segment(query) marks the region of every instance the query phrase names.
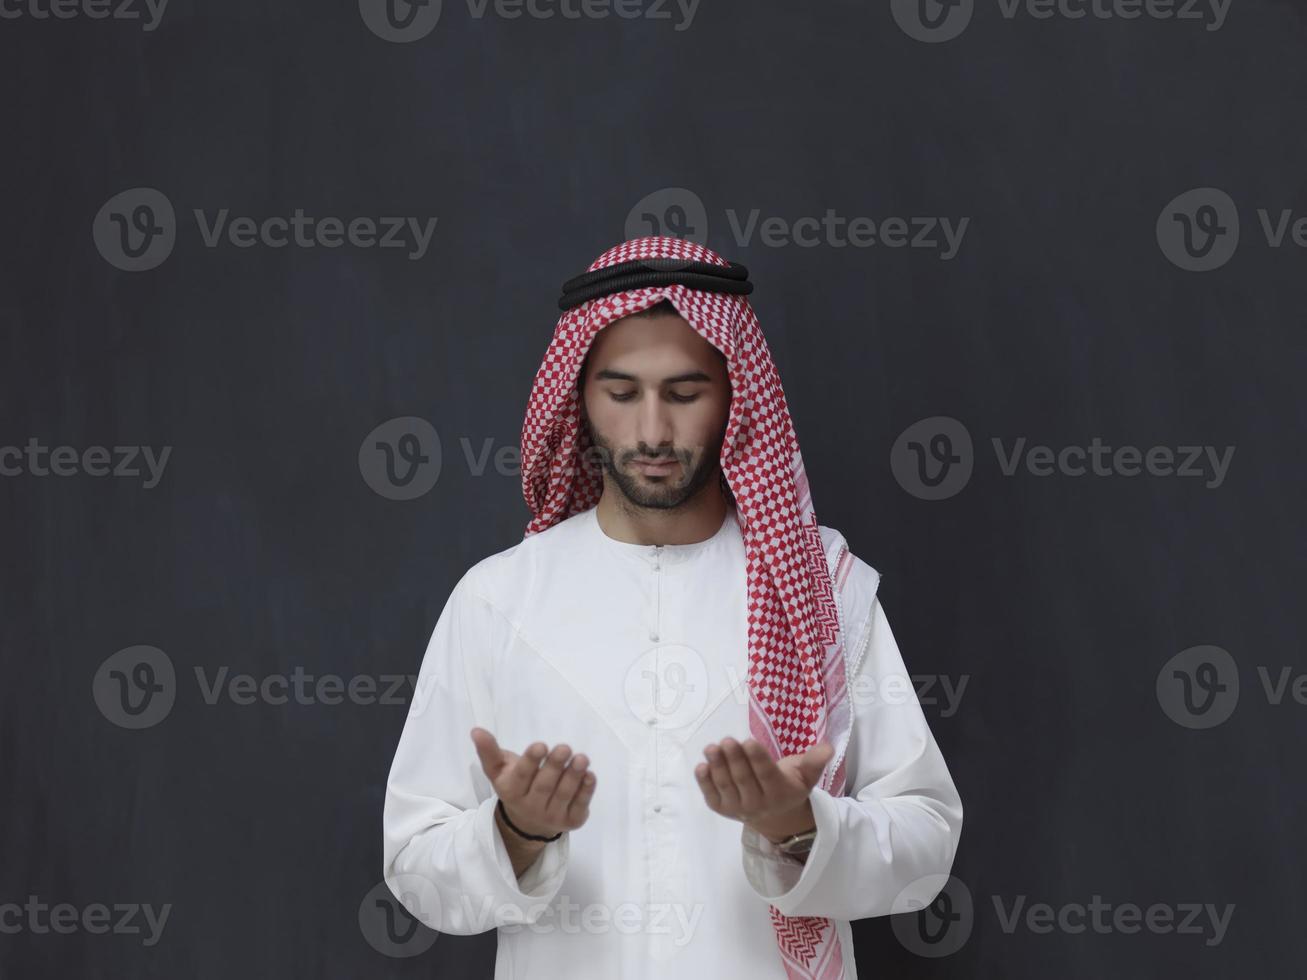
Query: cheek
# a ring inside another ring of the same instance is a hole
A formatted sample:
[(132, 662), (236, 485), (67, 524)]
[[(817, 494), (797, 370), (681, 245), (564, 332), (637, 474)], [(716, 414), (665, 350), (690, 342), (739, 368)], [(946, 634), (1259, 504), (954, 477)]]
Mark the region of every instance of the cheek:
[(622, 429), (622, 414), (614, 409), (618, 406), (601, 396), (590, 402), (587, 412), (591, 428), (594, 433), (607, 442), (615, 444), (622, 442), (624, 437)]
[(695, 413), (693, 417), (685, 420), (686, 424), (683, 429), (682, 444), (696, 448), (714, 446), (720, 443), (728, 417), (729, 401), (712, 404), (704, 404), (702, 410)]

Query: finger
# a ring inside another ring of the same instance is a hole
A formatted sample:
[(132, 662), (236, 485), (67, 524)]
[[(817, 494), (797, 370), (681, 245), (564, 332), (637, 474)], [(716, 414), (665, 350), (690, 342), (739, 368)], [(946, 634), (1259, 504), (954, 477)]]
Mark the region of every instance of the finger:
[(741, 807), (744, 812), (752, 813), (760, 807), (764, 798), (762, 789), (755, 775), (753, 768), (740, 743), (733, 738), (728, 737), (723, 739), (721, 745), (727, 766), (739, 794)]
[(744, 742), (743, 749), (751, 764), (757, 779), (765, 795), (769, 797), (774, 797), (784, 793), (789, 787), (784, 775), (774, 760), (761, 743), (751, 739)]
[(501, 798), (515, 801), (520, 800), (526, 795), (539, 768), (540, 763), (547, 753), (548, 747), (542, 742), (533, 742), (503, 773), (497, 789)]
[(713, 812), (720, 812), (721, 802), (721, 796), (710, 776), (709, 767), (706, 763), (700, 763), (695, 767), (694, 774), (706, 803)]
[(709, 776), (720, 795), (722, 809), (729, 813), (735, 813), (739, 806), (739, 794), (720, 746), (711, 743), (705, 750), (705, 755), (708, 759)]
[(569, 745), (561, 743), (553, 748), (546, 756), (543, 764), (536, 773), (527, 794), (533, 805), (539, 807), (540, 811), (544, 812), (555, 789), (562, 775), (564, 767), (572, 755)]
[(568, 807), (567, 813), (568, 825), (578, 828), (588, 818), (590, 801), (593, 796), (597, 782), (597, 777), (593, 771), (587, 771), (582, 777), (579, 790), (573, 798)]
[(588, 758), (581, 753), (572, 757), (570, 762), (563, 772), (548, 802), (548, 809), (553, 818), (563, 818), (573, 798), (588, 767)]

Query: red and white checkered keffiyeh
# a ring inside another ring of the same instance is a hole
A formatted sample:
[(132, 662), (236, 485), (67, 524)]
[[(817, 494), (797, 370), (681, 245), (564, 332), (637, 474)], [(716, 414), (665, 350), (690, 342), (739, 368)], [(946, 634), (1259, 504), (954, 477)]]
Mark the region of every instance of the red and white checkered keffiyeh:
[[(667, 299), (682, 317), (727, 358), (732, 397), (720, 457), (723, 480), (733, 497), (745, 547), (748, 602), (749, 731), (775, 758), (802, 752), (827, 739), (838, 748), (844, 744), (850, 722), (843, 649), (831, 579), (800, 452), (778, 373), (748, 297), (671, 285), (638, 288), (592, 299), (562, 314), (531, 390), (521, 441), (523, 493), (533, 517), (525, 530), (528, 537), (597, 504), (603, 488), (601, 468), (584, 462), (590, 445), (580, 414), (579, 369), (596, 335), (607, 324)], [(843, 977), (842, 953), (832, 920), (823, 917), (788, 917), (768, 907), (788, 977), (824, 979)], [(644, 237), (624, 242), (601, 254), (587, 272), (640, 258), (671, 258), (728, 266), (728, 262), (704, 246), (669, 237)], [(844, 795), (845, 769), (842, 757), (834, 773), (828, 765), (819, 784), (834, 796)]]

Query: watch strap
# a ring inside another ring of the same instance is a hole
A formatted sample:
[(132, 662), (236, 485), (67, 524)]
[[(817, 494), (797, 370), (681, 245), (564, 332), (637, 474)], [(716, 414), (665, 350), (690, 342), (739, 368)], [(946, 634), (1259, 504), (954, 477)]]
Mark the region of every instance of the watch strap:
[(773, 842), (775, 847), (784, 853), (789, 854), (803, 853), (810, 850), (817, 834), (817, 828), (813, 827), (808, 830), (794, 834), (778, 842)]

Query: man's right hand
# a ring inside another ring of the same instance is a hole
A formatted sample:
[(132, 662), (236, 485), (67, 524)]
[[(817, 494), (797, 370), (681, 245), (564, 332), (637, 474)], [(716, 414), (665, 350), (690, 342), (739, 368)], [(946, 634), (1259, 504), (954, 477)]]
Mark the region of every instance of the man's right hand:
[(582, 754), (573, 755), (566, 744), (559, 743), (551, 750), (544, 742), (534, 742), (520, 755), (501, 748), (492, 733), (476, 726), (470, 733), (483, 769), (513, 825), (526, 833), (545, 836), (579, 828), (588, 820), (590, 801), (596, 785), (596, 775), (588, 770), (588, 758)]

